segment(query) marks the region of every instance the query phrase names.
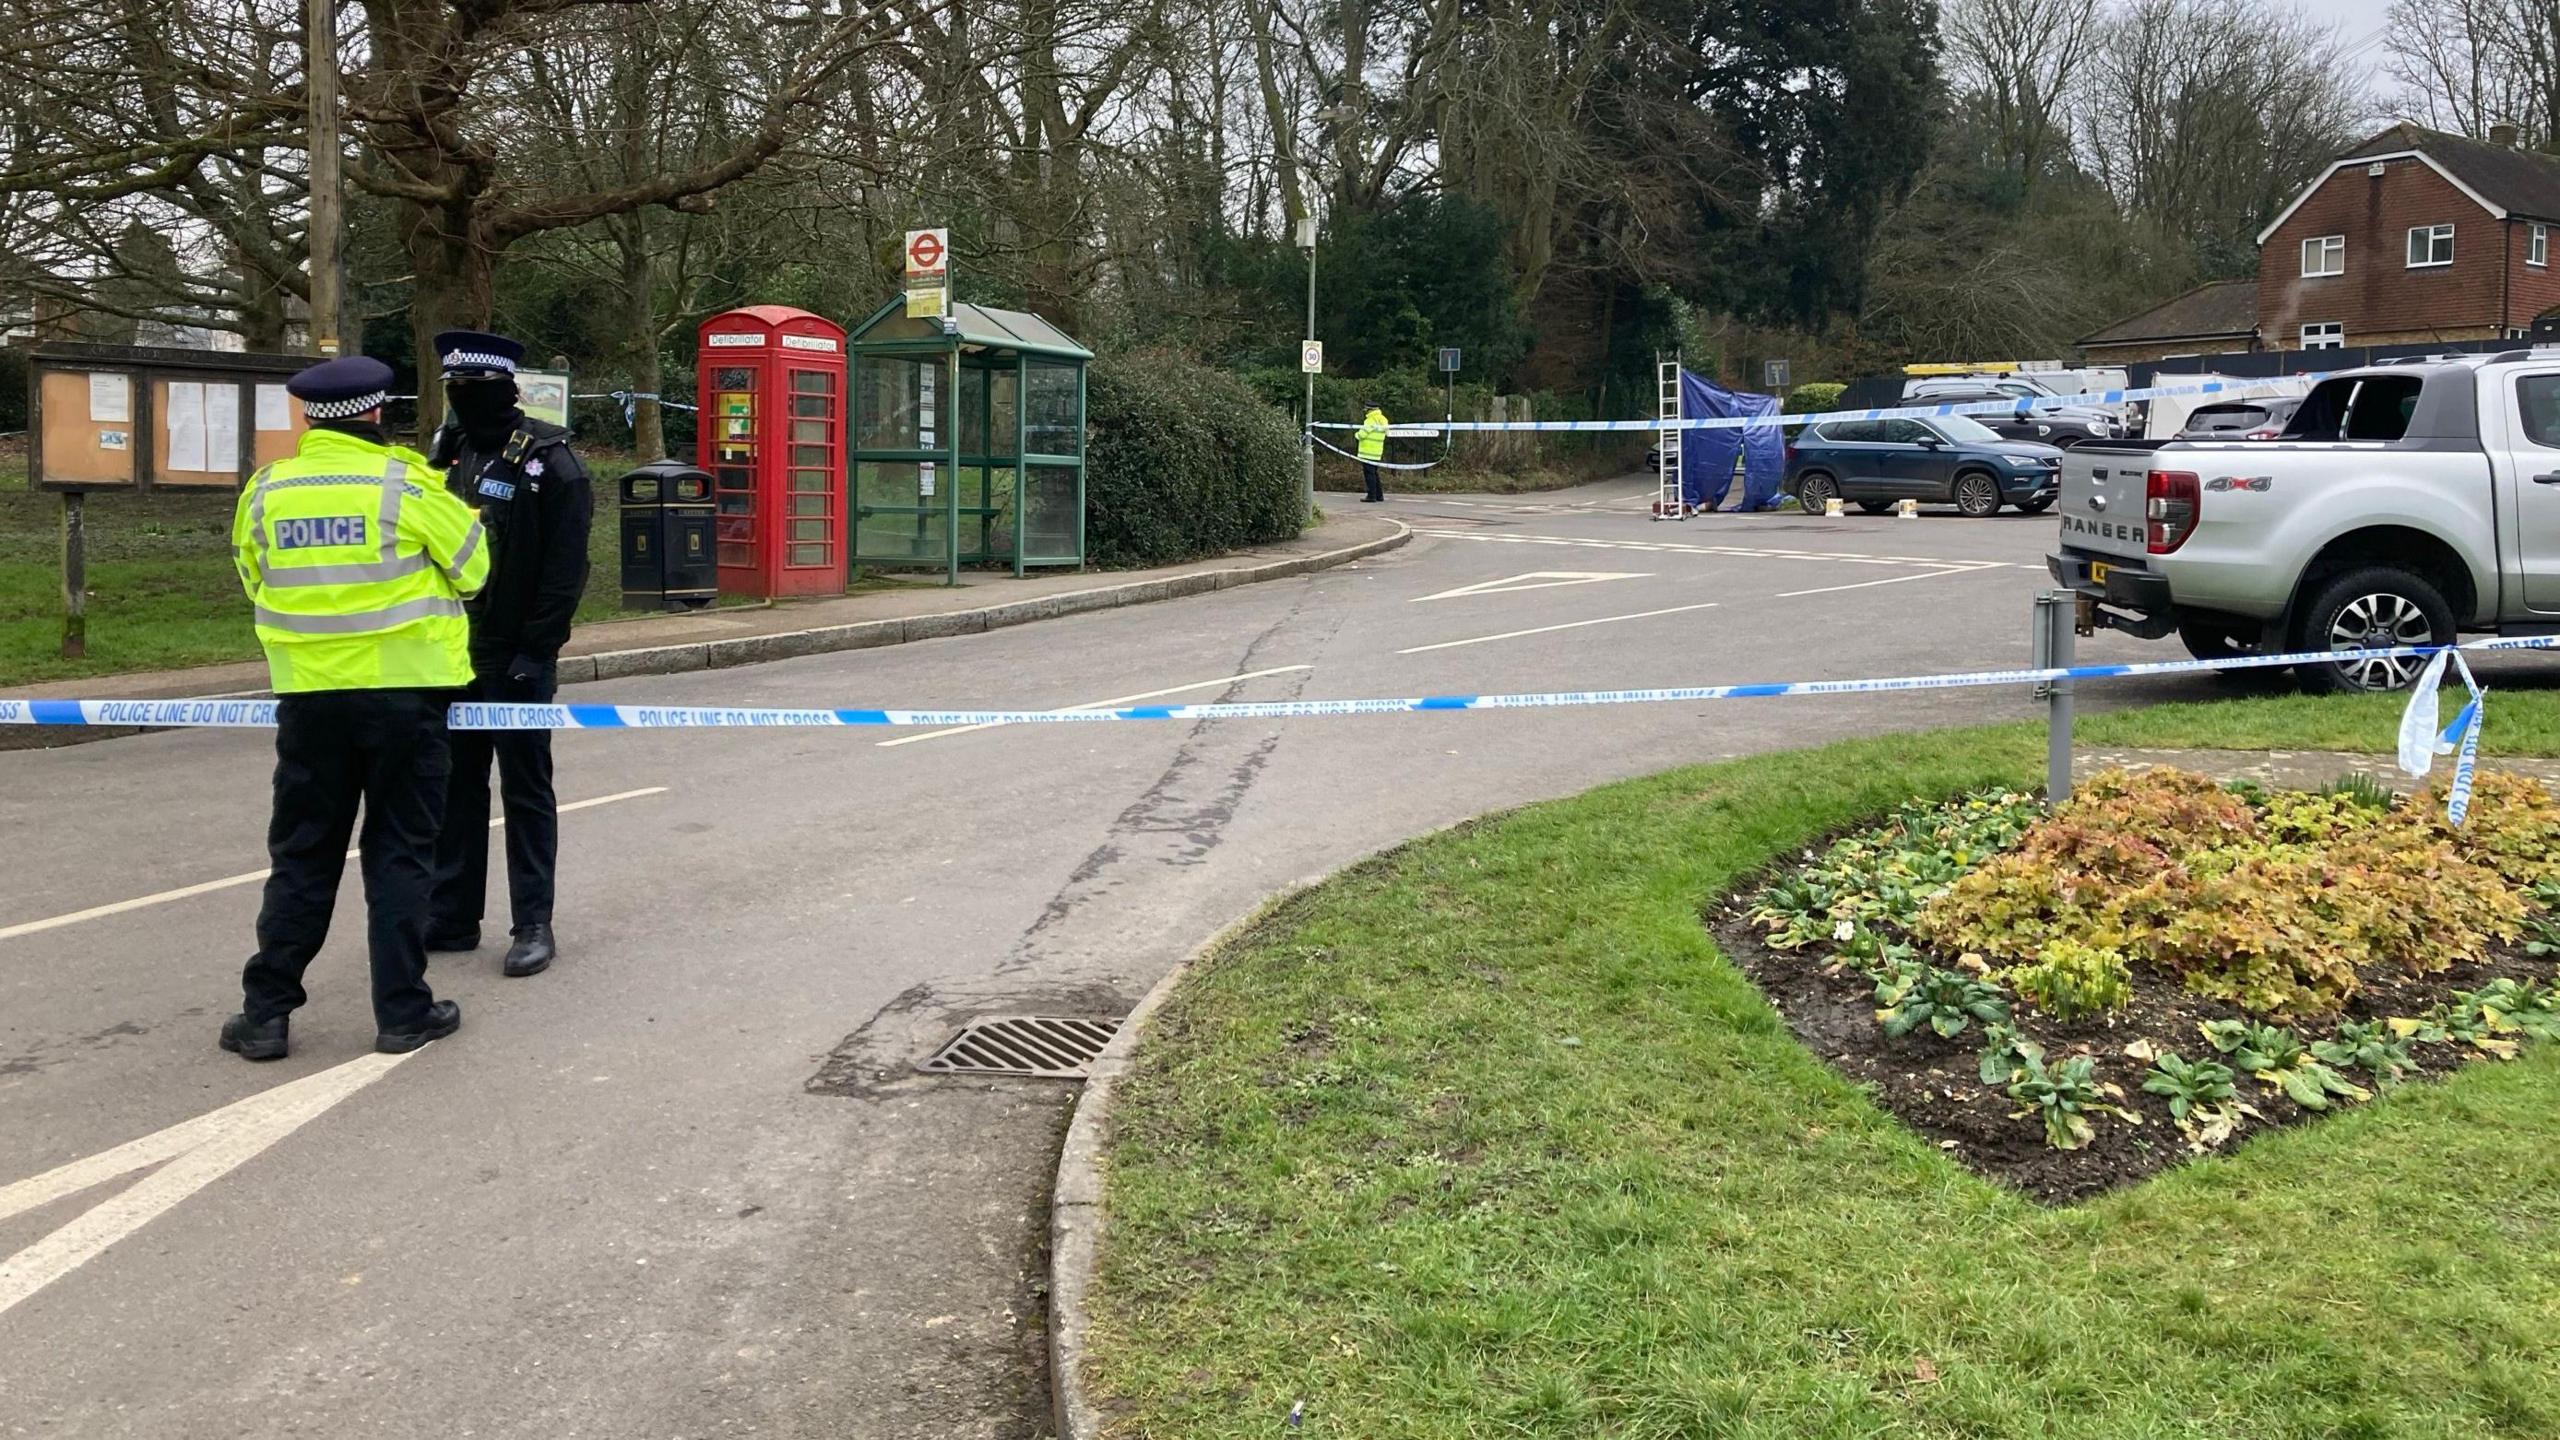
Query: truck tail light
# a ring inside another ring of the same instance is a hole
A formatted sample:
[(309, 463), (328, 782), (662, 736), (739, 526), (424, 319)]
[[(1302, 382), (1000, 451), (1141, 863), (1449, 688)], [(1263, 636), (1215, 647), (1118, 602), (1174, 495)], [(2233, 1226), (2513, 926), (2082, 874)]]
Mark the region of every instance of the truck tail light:
[(2147, 552), (2158, 556), (2173, 553), (2189, 538), (2200, 518), (2202, 485), (2195, 473), (2151, 470), (2146, 479)]

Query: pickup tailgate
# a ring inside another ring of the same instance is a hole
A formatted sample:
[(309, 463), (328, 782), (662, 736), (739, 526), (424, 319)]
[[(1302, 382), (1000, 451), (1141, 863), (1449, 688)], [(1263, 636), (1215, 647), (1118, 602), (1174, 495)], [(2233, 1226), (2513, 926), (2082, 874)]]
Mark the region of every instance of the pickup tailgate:
[(2059, 499), (2060, 541), (2066, 550), (2138, 559), (2146, 554), (2146, 479), (2153, 453), (2163, 441), (2104, 444), (2086, 443), (2063, 450)]

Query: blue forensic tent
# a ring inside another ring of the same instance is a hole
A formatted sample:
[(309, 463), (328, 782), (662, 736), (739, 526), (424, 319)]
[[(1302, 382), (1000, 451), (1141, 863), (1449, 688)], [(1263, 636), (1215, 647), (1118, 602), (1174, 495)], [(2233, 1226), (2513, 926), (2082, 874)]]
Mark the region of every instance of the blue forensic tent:
[[(1737, 453), (1743, 460), (1744, 492), (1739, 511), (1777, 509), (1784, 468), (1784, 440), (1781, 426), (1770, 424), (1683, 431), (1680, 442), (1681, 482), (1684, 504), (1721, 506), (1731, 486)], [(1734, 418), (1777, 415), (1780, 409), (1779, 397), (1727, 391), (1685, 369), (1680, 372), (1681, 419)]]

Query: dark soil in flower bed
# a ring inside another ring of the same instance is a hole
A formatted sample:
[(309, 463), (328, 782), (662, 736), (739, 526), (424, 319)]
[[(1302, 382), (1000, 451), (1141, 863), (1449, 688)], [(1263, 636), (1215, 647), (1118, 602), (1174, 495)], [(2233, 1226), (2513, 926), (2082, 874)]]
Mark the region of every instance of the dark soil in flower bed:
[[(2098, 1078), (2123, 1090), (2117, 1102), (2143, 1117), (2138, 1127), (2115, 1117), (2100, 1117), (2096, 1142), (2078, 1151), (2050, 1149), (2036, 1117), (2012, 1118), (2019, 1105), (1979, 1079), (1981, 1025), (1946, 1040), (1925, 1029), (1890, 1039), (1876, 1018), (1875, 982), (1816, 946), (1793, 952), (1774, 948), (1745, 912), (1768, 882), (1801, 863), (1792, 861), (1741, 886), (1707, 918), (1724, 953), (1759, 986), (1804, 1045), (1841, 1073), (1868, 1088), (1883, 1108), (1977, 1172), (2048, 1204), (2068, 1203), (2140, 1180), (2194, 1157), (2163, 1099), (2140, 1089), (2152, 1056), (2126, 1053), (2146, 1041), (2152, 1052), (2220, 1060), (2198, 1031), (2201, 1022), (2249, 1018), (2237, 1007), (2199, 997), (2158, 974), (2136, 971), (2132, 1003), (2113, 1016), (2066, 1024), (2020, 1006), (2013, 1021), (2057, 1063), (2081, 1054), (2094, 1059)], [(2370, 976), (2340, 1015), (2294, 1026), (2306, 1041), (2326, 1038), (2339, 1022), (2418, 1015), (2459, 992), (2504, 978), (2549, 980), (2553, 966), (2524, 952), (2520, 944), (2499, 947), (2482, 963), (2461, 964), (2434, 976)], [(2260, 1113), (2214, 1154), (2225, 1152), (2263, 1131), (2325, 1117), (2246, 1075), (2239, 1075), (2240, 1096)], [(2421, 1074), (2438, 1077), (2469, 1063), (2499, 1063), (2466, 1047), (2436, 1043), (2412, 1049)]]

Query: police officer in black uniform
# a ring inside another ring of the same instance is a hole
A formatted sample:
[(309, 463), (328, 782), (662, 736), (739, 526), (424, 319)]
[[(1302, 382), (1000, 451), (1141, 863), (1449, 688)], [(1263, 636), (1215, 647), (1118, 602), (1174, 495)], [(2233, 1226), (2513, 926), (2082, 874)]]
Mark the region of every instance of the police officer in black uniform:
[[(493, 554), (490, 582), (470, 604), (471, 699), (499, 703), (548, 704), (556, 696), (558, 656), (587, 583), (593, 499), (590, 477), (560, 427), (524, 416), (515, 379), (525, 347), (500, 335), (450, 330), (435, 338), (449, 414), (429, 458), (446, 466), (447, 488), (480, 511)], [(448, 952), (478, 949), (488, 872), (489, 767), (494, 753), (504, 809), (512, 943), (503, 960), (503, 974), (519, 978), (541, 973), (558, 955), (552, 926), (558, 831), (550, 732), (541, 730), (454, 731), (452, 776), (439, 843), (428, 949)]]

